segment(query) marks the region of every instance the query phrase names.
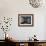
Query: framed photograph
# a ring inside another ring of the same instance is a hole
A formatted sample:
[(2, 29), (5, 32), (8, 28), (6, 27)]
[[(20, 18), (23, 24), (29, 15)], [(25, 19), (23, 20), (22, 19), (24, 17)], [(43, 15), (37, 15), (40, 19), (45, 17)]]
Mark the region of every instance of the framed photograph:
[(33, 26), (34, 24), (34, 15), (32, 14), (18, 14), (18, 26)]

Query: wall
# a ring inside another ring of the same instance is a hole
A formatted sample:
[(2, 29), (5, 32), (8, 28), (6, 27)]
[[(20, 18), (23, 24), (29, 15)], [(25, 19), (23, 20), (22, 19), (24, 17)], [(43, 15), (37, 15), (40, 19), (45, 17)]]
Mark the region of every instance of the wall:
[[(32, 5), (30, 5), (28, 0), (0, 0), (0, 18), (5, 16), (8, 17), (12, 17), (13, 19), (12, 25), (10, 31), (7, 32), (11, 35), (13, 35), (10, 37), (14, 37), (14, 40), (16, 37), (16, 40), (26, 40), (30, 38), (28, 37), (32, 37), (35, 33), (37, 35), (37, 39), (41, 40), (45, 40), (46, 39), (45, 36), (46, 32), (45, 34), (45, 20), (44, 22), (45, 18), (46, 12), (45, 14), (46, 10), (46, 6), (45, 6), (38, 8), (34, 8), (30, 6)], [(18, 27), (18, 16), (19, 12), (21, 14), (34, 14), (34, 26), (32, 27)], [(3, 31), (0, 31), (0, 36), (1, 34), (0, 39), (4, 39), (5, 38), (1, 36), (4, 34)], [(3, 33), (3, 34), (2, 35), (2, 33)]]

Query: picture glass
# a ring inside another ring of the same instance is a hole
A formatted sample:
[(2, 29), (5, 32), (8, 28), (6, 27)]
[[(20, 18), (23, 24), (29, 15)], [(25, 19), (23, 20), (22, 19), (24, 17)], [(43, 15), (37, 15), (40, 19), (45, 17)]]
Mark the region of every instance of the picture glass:
[(18, 25), (21, 26), (33, 26), (33, 14), (19, 14), (18, 17), (19, 17), (18, 21)]

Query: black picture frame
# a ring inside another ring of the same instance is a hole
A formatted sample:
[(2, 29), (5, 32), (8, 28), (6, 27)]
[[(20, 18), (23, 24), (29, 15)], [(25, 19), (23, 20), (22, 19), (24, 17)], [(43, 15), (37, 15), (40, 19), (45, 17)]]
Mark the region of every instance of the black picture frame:
[(34, 14), (18, 14), (18, 26), (22, 26), (22, 27), (24, 26), (29, 27), (27, 26), (31, 27), (29, 26), (34, 26)]

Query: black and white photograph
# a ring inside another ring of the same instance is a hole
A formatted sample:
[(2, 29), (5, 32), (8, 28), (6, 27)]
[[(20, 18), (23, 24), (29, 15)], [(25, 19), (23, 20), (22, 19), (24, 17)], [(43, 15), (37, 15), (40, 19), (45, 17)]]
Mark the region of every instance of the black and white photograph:
[(21, 26), (33, 26), (33, 14), (18, 14), (18, 25)]

